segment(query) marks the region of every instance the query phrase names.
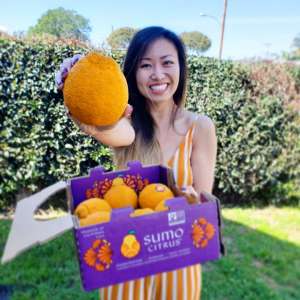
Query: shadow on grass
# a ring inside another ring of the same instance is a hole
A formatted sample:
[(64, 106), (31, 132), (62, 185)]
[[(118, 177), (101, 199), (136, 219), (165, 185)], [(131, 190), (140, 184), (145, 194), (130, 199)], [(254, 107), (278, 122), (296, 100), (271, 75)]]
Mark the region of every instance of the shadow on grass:
[(224, 241), (227, 252), (226, 256), (219, 261), (207, 263), (203, 267), (203, 282), (202, 299), (221, 300), (243, 299), (282, 300), (300, 299), (300, 292), (299, 288), (300, 276), (300, 248), (289, 242), (281, 240), (260, 231), (251, 228), (236, 222), (225, 219), (223, 231)]
[[(300, 248), (291, 243), (283, 241), (261, 232), (240, 224), (225, 219), (225, 225), (223, 230), (224, 240), (227, 250), (227, 256), (218, 261), (208, 263), (203, 266), (203, 283), (202, 300), (238, 300), (245, 299), (282, 300), (300, 299), (300, 291), (297, 287), (300, 281)], [(82, 290), (72, 232), (68, 232), (62, 236), (44, 245), (36, 247), (19, 256), (13, 261), (0, 267), (0, 293), (1, 299), (99, 299), (97, 291), (87, 293)], [(0, 221), (0, 254), (2, 255), (9, 228), (11, 221)]]

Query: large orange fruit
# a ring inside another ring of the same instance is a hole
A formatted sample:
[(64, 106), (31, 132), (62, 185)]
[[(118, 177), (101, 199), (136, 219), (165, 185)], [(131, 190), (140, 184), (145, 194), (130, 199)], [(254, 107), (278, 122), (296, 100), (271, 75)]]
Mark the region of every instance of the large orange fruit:
[(111, 208), (109, 204), (104, 200), (100, 198), (90, 198), (80, 203), (76, 208), (74, 212), (74, 214), (78, 216), (78, 218), (85, 218), (90, 214), (100, 211), (105, 211), (110, 212), (111, 210)]
[(112, 185), (110, 189), (104, 194), (104, 198), (112, 208), (119, 208), (131, 206), (136, 209), (138, 201), (137, 199), (137, 195), (134, 189), (131, 188), (125, 184), (122, 178), (115, 178), (112, 183)]
[(174, 197), (174, 194), (166, 185), (159, 183), (148, 184), (140, 193), (139, 198), (139, 203), (140, 207), (145, 208), (150, 208), (154, 210), (157, 205), (163, 200), (169, 199)]
[(123, 114), (128, 102), (128, 88), (126, 80), (119, 66), (114, 59), (107, 57), (95, 52), (91, 52), (76, 63), (69, 73), (65, 81), (63, 90), (64, 98), (64, 102), (73, 117), (86, 124), (102, 126), (111, 125), (117, 122)]

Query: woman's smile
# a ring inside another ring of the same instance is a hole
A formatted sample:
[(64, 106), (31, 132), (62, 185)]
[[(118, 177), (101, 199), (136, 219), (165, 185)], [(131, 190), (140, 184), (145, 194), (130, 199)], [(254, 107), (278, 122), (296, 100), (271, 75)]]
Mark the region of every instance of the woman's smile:
[(161, 95), (162, 94), (166, 91), (168, 87), (168, 83), (157, 83), (149, 85), (149, 88), (153, 94)]

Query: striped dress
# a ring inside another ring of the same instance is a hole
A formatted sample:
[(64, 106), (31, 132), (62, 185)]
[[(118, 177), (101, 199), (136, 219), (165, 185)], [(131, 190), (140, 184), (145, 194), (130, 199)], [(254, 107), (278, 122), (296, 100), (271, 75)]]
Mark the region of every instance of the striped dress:
[[(201, 284), (201, 265), (195, 265), (189, 267), (173, 271), (150, 276), (136, 280), (129, 281), (124, 283), (111, 286), (100, 290), (100, 299), (103, 300), (200, 300)], [(186, 132), (186, 135), (173, 156), (168, 163), (168, 166), (173, 169), (174, 174), (178, 187), (182, 187), (192, 185), (193, 181), (190, 159), (191, 157), (193, 135), (195, 128), (195, 124)]]

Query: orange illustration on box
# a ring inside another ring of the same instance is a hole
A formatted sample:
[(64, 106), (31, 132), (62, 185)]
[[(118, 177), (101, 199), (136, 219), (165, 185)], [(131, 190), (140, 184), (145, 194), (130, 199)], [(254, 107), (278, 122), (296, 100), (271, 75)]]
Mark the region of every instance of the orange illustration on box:
[(93, 243), (92, 247), (87, 250), (84, 255), (84, 260), (88, 266), (95, 268), (98, 271), (103, 271), (109, 268), (112, 262), (112, 251), (110, 247), (110, 243), (107, 241), (103, 239), (98, 239), (93, 242)]
[(192, 226), (192, 237), (194, 246), (198, 248), (204, 248), (208, 245), (208, 241), (212, 239), (215, 233), (215, 229), (213, 225), (210, 223), (204, 218), (200, 218), (196, 220), (195, 220)]
[(131, 230), (133, 231), (129, 231), (127, 235), (123, 238), (123, 241), (120, 249), (123, 256), (127, 258), (132, 258), (136, 256), (140, 252), (140, 248), (141, 248), (140, 244), (136, 238), (135, 233), (135, 231)]

